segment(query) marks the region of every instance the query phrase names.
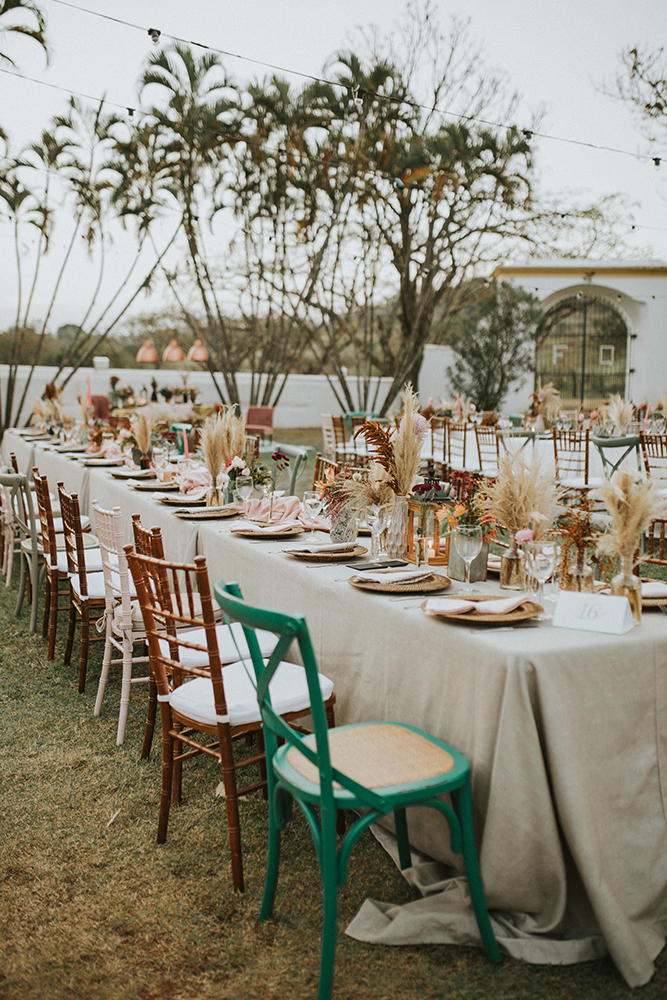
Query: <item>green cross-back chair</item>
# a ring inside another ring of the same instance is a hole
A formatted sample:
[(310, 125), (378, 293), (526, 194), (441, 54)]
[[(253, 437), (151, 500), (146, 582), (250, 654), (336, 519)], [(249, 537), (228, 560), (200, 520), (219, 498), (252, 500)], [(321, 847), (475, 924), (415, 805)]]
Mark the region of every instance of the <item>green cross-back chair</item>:
[[(237, 584), (218, 581), (213, 590), (227, 620), (242, 623), (257, 679), (257, 695), (264, 730), (269, 789), (269, 836), (266, 881), (259, 920), (271, 917), (278, 881), (281, 833), (290, 818), (292, 798), (300, 805), (313, 837), (319, 861), (324, 897), (321, 963), (318, 1000), (329, 1000), (332, 990), (335, 955), (338, 887), (346, 883), (350, 852), (361, 833), (381, 816), (394, 812), (401, 869), (411, 866), (405, 807), (413, 805), (429, 806), (441, 812), (448, 820), (452, 851), (463, 855), (472, 903), (484, 947), (493, 963), (502, 960), (486, 908), (476, 854), (472, 816), (469, 763), (463, 755), (439, 739), (413, 726), (394, 722), (367, 722), (328, 729), (318, 682), (318, 668), (304, 617), (254, 607), (244, 602)], [(268, 691), (272, 676), (294, 640), (298, 643), (309, 687), (314, 734), (304, 737), (289, 726), (273, 711)], [(336, 836), (336, 809), (364, 810), (347, 831), (339, 849)], [(255, 628), (274, 633), (279, 638), (273, 652), (265, 663), (255, 637)], [(451, 804), (438, 797), (449, 793)]]

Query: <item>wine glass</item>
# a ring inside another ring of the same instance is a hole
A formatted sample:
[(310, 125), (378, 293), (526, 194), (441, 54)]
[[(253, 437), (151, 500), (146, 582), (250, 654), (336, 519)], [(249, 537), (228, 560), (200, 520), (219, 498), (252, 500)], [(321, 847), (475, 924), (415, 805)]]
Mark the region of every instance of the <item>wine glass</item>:
[(164, 447), (158, 445), (154, 445), (152, 451), (152, 463), (153, 467), (156, 471), (158, 478), (162, 479), (163, 470), (166, 462), (166, 453)]
[(381, 543), (380, 538), (387, 525), (389, 510), (387, 505), (375, 504), (371, 504), (366, 507), (366, 522), (371, 532), (371, 555), (370, 562), (378, 563), (386, 560), (388, 554), (384, 550)]
[[(546, 540), (529, 542), (526, 548), (526, 567), (528, 571), (538, 582), (537, 602), (544, 608), (544, 595), (543, 590), (544, 584), (555, 569), (557, 554), (557, 548), (555, 542)], [(544, 611), (538, 616), (538, 620), (549, 620), (552, 616)]]
[(253, 480), (252, 476), (237, 476), (235, 483), (235, 488), (243, 502), (243, 514), (246, 515), (247, 505), (247, 500), (251, 497), (253, 489)]
[(465, 563), (465, 577), (464, 586), (461, 593), (466, 594), (472, 593), (473, 589), (470, 583), (470, 571), (471, 563), (481, 550), (483, 541), (482, 529), (480, 525), (461, 525), (454, 528), (453, 536), (454, 544), (458, 553)]
[(311, 541), (313, 540), (315, 531), (315, 520), (321, 509), (322, 501), (317, 491), (305, 491), (303, 497), (303, 510), (311, 525)]

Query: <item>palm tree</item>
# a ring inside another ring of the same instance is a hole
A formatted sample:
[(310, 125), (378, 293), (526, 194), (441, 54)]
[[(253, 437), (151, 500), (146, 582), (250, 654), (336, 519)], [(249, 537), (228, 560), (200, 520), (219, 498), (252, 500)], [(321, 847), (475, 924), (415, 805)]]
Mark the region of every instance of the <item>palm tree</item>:
[[(41, 11), (32, 0), (0, 0), (0, 41), (5, 34), (17, 34), (29, 37), (41, 45), (48, 58), (48, 49), (44, 33), (45, 29), (45, 20)], [(0, 64), (4, 63), (16, 68), (15, 61), (0, 48)], [(24, 15), (28, 15), (26, 24)]]

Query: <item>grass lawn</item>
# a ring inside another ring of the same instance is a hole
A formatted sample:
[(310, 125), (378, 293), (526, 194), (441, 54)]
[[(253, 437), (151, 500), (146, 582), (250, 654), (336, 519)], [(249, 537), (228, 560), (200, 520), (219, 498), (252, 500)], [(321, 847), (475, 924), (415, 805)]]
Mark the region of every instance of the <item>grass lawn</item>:
[[(214, 795), (220, 776), (212, 761), (190, 760), (184, 770), (184, 803), (171, 811), (168, 843), (159, 847), (155, 841), (160, 783), (160, 739), (157, 735), (152, 760), (139, 763), (146, 688), (134, 686), (125, 746), (115, 746), (119, 674), (111, 676), (101, 718), (92, 715), (101, 659), (101, 643), (91, 649), (87, 690), (81, 697), (76, 690), (77, 666), (64, 667), (62, 634), (53, 663), (46, 662), (46, 641), (28, 634), (28, 608), (18, 620), (13, 615), (16, 585), (0, 589), (0, 710), (2, 722), (0, 761), (3, 801), (0, 823), (0, 999), (5, 1000), (298, 1000), (315, 995), (318, 972), (321, 901), (314, 851), (304, 821), (297, 819), (284, 838), (284, 857), (275, 920), (261, 924), (256, 921), (263, 883), (267, 806), (259, 793), (241, 803), (247, 891), (243, 896), (232, 889), (223, 801)], [(370, 833), (361, 839), (352, 859), (349, 886), (341, 891), (335, 997), (347, 1000), (404, 1000), (446, 998), (465, 1000), (614, 1000), (632, 995), (609, 959), (568, 967), (531, 966), (508, 958), (496, 968), (478, 950), (445, 946), (385, 948), (360, 944), (342, 932), (367, 896), (399, 903), (409, 901), (412, 892)], [(662, 955), (654, 981), (633, 995), (652, 1000), (667, 997), (667, 962)]]

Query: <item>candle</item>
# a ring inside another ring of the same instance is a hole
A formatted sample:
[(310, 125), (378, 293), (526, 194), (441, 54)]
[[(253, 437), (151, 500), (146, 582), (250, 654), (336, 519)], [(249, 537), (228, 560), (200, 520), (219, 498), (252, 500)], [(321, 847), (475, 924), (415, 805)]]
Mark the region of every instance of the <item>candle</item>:
[(643, 428), (645, 434), (647, 430), (647, 424), (651, 406), (650, 401), (647, 406), (644, 423), (644, 427)]
[(188, 442), (187, 429), (183, 427), (184, 458), (186, 465), (188, 464), (189, 460), (189, 451)]
[(93, 405), (92, 401), (90, 377), (88, 374), (87, 379), (87, 404), (90, 409)]

